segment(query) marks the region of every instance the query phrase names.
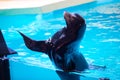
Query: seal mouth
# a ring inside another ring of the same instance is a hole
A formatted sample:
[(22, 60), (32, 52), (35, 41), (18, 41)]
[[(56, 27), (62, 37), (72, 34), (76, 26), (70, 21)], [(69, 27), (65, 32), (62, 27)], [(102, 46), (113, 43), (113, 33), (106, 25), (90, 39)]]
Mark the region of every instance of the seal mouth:
[(74, 21), (76, 18), (77, 17), (73, 14), (67, 13), (69, 12), (64, 12), (64, 18), (66, 22), (67, 27), (69, 27), (73, 25)]
[(67, 22), (71, 20), (72, 22), (74, 16), (75, 19), (76, 15), (75, 14), (71, 14), (67, 12), (64, 12), (64, 17)]

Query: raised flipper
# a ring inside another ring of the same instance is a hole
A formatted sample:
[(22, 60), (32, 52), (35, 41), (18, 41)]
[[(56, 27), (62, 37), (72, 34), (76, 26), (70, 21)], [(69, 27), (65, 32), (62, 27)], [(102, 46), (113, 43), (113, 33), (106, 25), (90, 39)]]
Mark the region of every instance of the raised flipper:
[(22, 33), (20, 32), (19, 32), (23, 38), (26, 46), (27, 46), (27, 48), (31, 49), (31, 50), (40, 52), (47, 53), (51, 47), (49, 45), (46, 41), (39, 41), (33, 40), (28, 37)]

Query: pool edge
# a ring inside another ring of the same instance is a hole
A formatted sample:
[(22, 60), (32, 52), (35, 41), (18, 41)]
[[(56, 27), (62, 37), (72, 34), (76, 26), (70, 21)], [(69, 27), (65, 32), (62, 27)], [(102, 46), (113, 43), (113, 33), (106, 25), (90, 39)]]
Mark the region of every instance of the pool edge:
[(58, 0), (60, 1), (55, 1), (48, 4), (49, 3), (41, 3), (40, 7), (39, 5), (34, 5), (36, 4), (32, 5), (27, 5), (23, 7), (24, 6), (20, 6), (6, 7), (0, 8), (0, 15), (9, 15), (24, 14), (37, 14), (46, 13), (56, 10), (64, 8), (78, 5), (87, 3), (95, 1), (93, 0), (84, 0), (86, 1), (82, 0)]

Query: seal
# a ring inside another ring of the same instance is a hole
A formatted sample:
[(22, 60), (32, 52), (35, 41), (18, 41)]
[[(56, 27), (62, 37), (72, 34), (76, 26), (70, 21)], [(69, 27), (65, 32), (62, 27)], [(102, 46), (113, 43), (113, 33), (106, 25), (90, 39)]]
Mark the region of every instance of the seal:
[[(51, 61), (52, 61), (56, 68), (56, 72), (62, 80), (80, 80), (80, 76), (76, 74), (72, 74), (68, 72), (75, 72), (80, 73), (80, 72), (85, 70), (86, 69), (92, 69), (99, 70), (103, 69), (103, 71), (106, 67), (107, 66), (92, 65), (88, 64), (86, 60), (82, 54), (79, 50), (80, 43), (84, 35), (84, 33), (86, 29), (86, 25), (85, 21), (83, 17), (76, 13), (72, 14), (67, 12), (64, 12), (64, 18), (66, 22), (66, 27), (63, 28), (56, 32), (50, 39), (41, 41), (37, 41), (30, 38), (23, 34), (24, 33), (19, 32), (22, 36), (24, 40), (26, 46), (30, 49), (34, 51), (42, 52), (48, 55)], [(97, 78), (95, 79), (102, 80), (109, 80), (109, 78)]]
[(78, 48), (79, 48), (79, 44), (82, 39), (83, 38), (86, 27), (85, 20), (80, 15), (76, 13), (72, 14), (67, 12), (64, 12), (64, 18), (66, 22), (66, 27), (63, 28), (56, 32), (50, 39), (41, 41), (37, 41), (30, 38), (23, 34), (24, 33), (19, 32), (22, 36), (24, 40), (26, 46), (30, 49), (34, 51), (42, 52), (48, 55), (50, 59), (56, 67), (58, 69), (62, 70), (66, 72), (75, 71), (85, 71), (83, 70), (88, 69), (88, 64), (84, 57), (80, 52)]

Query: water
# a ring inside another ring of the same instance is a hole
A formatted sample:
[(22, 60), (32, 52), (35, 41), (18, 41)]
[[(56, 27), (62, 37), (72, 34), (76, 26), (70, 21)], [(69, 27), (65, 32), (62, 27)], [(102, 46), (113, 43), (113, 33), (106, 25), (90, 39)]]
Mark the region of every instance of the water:
[[(33, 80), (41, 80), (39, 79), (46, 80), (52, 80), (53, 78), (49, 76), (47, 79), (45, 75), (46, 74), (49, 74), (49, 70), (47, 72), (41, 72), (47, 68), (54, 69), (54, 67), (51, 63), (47, 55), (29, 50), (24, 44), (23, 40), (19, 33), (16, 31), (18, 30), (22, 32), (28, 36), (36, 40), (43, 40), (47, 39), (53, 35), (54, 33), (66, 25), (63, 16), (63, 12), (66, 11), (73, 13), (78, 13), (84, 17), (86, 21), (87, 27), (84, 38), (83, 39), (80, 45), (80, 49), (84, 56), (88, 59), (94, 64), (101, 65), (106, 65), (107, 69), (104, 71), (92, 71), (92, 73), (85, 75), (98, 77), (102, 76), (103, 77), (108, 77), (112, 80), (120, 80), (120, 55), (119, 57), (120, 51), (120, 4), (120, 0), (112, 0), (104, 2), (101, 0), (96, 1), (98, 2), (94, 2), (82, 5), (72, 7), (59, 10), (44, 14), (38, 14), (14, 15), (10, 16), (4, 15), (0, 16), (0, 29), (2, 29), (7, 45), (18, 52), (18, 54), (9, 56), (11, 65), (11, 74), (12, 80), (19, 80), (17, 79), (26, 80), (26, 79)], [(50, 74), (55, 76), (54, 80), (59, 80), (58, 76), (53, 72)], [(42, 74), (39, 73), (44, 73)]]

